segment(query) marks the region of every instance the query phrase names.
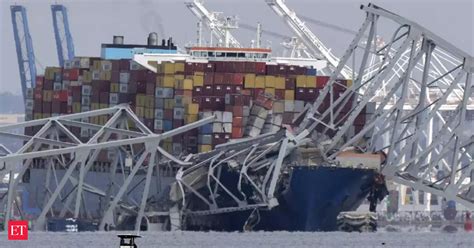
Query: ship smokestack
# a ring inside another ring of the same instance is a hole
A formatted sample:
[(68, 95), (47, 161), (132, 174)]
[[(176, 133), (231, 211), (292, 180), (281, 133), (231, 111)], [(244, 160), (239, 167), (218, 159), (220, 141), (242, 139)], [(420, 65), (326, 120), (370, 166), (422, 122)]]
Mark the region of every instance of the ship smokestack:
[(153, 32), (149, 34), (147, 41), (148, 46), (157, 46), (158, 44), (158, 37), (157, 33)]
[(124, 36), (113, 36), (113, 44), (119, 45), (123, 45), (124, 43)]

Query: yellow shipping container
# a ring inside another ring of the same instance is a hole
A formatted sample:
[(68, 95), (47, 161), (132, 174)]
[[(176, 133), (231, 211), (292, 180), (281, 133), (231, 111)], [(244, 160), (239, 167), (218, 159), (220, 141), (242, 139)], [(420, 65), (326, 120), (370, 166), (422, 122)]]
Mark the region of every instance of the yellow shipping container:
[(119, 86), (119, 84), (117, 83), (111, 83), (111, 87), (110, 92), (113, 93), (118, 93), (120, 89)]
[(164, 108), (167, 109), (173, 109), (175, 105), (175, 100), (173, 99), (164, 99)]
[(183, 96), (182, 99), (183, 105), (193, 104), (192, 103), (192, 96)]
[(173, 63), (162, 63), (162, 69), (163, 69), (162, 73), (167, 74), (174, 74), (175, 72), (175, 64)]
[(148, 108), (153, 108), (155, 104), (155, 101), (154, 96), (148, 95), (147, 94), (145, 100), (145, 104), (144, 106)]
[(195, 115), (197, 115), (199, 112), (199, 104), (191, 103), (193, 104), (188, 104), (186, 107), (186, 114)]
[(295, 91), (293, 90), (285, 90), (285, 100), (294, 100), (295, 96)]
[(347, 87), (351, 87), (353, 83), (353, 81), (351, 80), (347, 80)]
[(107, 116), (99, 116), (99, 124), (101, 125), (105, 125), (105, 124), (108, 120)]
[(93, 116), (95, 117), (90, 117), (90, 122), (94, 124), (99, 124), (99, 116)]
[(316, 88), (316, 76), (307, 76), (306, 79), (306, 87), (309, 88)]
[(43, 117), (41, 113), (34, 113), (33, 117), (35, 118), (33, 119), (42, 119)]
[(203, 86), (204, 79), (203, 75), (194, 75), (193, 78), (193, 86)]
[(101, 109), (108, 108), (109, 106), (109, 104), (102, 103), (100, 104), (99, 105), (100, 110)]
[(185, 115), (185, 124), (193, 123), (194, 122), (198, 120), (198, 115), (196, 114), (188, 114), (190, 115)]
[(136, 110), (136, 113), (138, 117), (142, 117), (142, 119), (145, 115), (145, 112), (144, 107), (138, 107), (137, 105), (135, 112)]
[(246, 74), (244, 80), (244, 87), (247, 88), (255, 88), (255, 83), (256, 75), (254, 74)]
[(44, 90), (43, 93), (43, 101), (46, 102), (50, 102), (52, 101), (52, 97), (53, 91), (48, 90)]
[(154, 118), (154, 109), (152, 108), (145, 108), (145, 118), (152, 119)]
[(265, 88), (265, 77), (263, 76), (256, 76), (255, 81), (255, 88)]
[(173, 76), (170, 76), (168, 75), (163, 77), (163, 83), (162, 87), (174, 88), (174, 84), (175, 80)]
[(307, 79), (305, 75), (298, 75), (296, 78), (296, 87), (303, 88), (301, 87), (306, 87), (306, 79)]
[(193, 81), (190, 79), (184, 79), (183, 84), (183, 89), (186, 90), (192, 90), (193, 88)]
[(163, 142), (162, 144), (162, 148), (168, 152), (170, 152), (171, 154), (172, 150), (172, 143), (170, 142)]
[(175, 79), (177, 79), (184, 80), (185, 78), (185, 76), (184, 75), (180, 75), (176, 74), (174, 75)]
[(56, 73), (60, 73), (61, 72), (61, 68), (57, 67), (47, 67), (45, 70), (45, 79), (52, 80), (56, 79), (54, 78)]
[(272, 94), (270, 95), (275, 96), (275, 88), (265, 88), (265, 93)]
[(96, 60), (94, 61), (93, 62), (92, 69), (95, 70), (99, 70), (101, 69), (100, 60)]
[(283, 77), (276, 77), (275, 80), (275, 88), (278, 89), (285, 89), (285, 78)]
[(204, 72), (194, 72), (194, 75), (197, 76), (204, 76)]
[(146, 98), (145, 100), (145, 95), (143, 94), (137, 94), (136, 97), (136, 103), (137, 107), (143, 107), (145, 106)]
[(43, 118), (47, 118), (51, 117), (51, 113), (43, 113)]
[(275, 88), (275, 76), (272, 76), (269, 75), (265, 76), (265, 88)]
[(198, 152), (200, 153), (204, 152), (208, 152), (212, 150), (212, 146), (210, 145), (199, 145), (198, 148)]
[(98, 110), (100, 107), (99, 103), (91, 103), (91, 110)]
[(185, 63), (175, 63), (175, 72), (184, 72), (185, 65), (183, 64)]
[(175, 79), (174, 88), (177, 89), (183, 89), (184, 85), (184, 80), (182, 79)]
[(92, 82), (92, 75), (90, 71), (84, 71), (83, 74), (83, 82), (88, 83)]
[(73, 113), (80, 113), (81, 111), (81, 103), (77, 102), (73, 102), (72, 107)]

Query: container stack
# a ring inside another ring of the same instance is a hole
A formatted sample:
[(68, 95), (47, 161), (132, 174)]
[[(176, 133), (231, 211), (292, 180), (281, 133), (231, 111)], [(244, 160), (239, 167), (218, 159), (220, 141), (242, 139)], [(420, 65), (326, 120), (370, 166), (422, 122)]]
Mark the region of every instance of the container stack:
[[(51, 67), (46, 68), (45, 75), (37, 77), (37, 87), (31, 90), (27, 102), (27, 115), (34, 119), (45, 118), (62, 114), (75, 113), (105, 108), (122, 103), (128, 103), (139, 118), (154, 133), (163, 133), (212, 115), (216, 116), (215, 122), (161, 142), (161, 146), (167, 151), (173, 154), (181, 154), (211, 151), (217, 145), (222, 144), (230, 140), (248, 136), (254, 137), (264, 133), (275, 132), (287, 125), (291, 124), (296, 113), (303, 111), (305, 104), (313, 102), (327, 83), (328, 77), (316, 76), (316, 70), (297, 66), (267, 64), (260, 62), (229, 62), (217, 61), (205, 63), (192, 63), (180, 62), (155, 64), (157, 73), (150, 71), (131, 60), (105, 60), (98, 58), (79, 57), (66, 63), (65, 68)], [(351, 82), (344, 80), (338, 80), (339, 85), (333, 89), (337, 96), (343, 94)], [(85, 139), (93, 134), (87, 129), (77, 128), (73, 130), (76, 135)], [(338, 117), (342, 122), (351, 109), (352, 101), (348, 101)], [(366, 119), (364, 111), (356, 120), (355, 132), (360, 131)], [(89, 123), (104, 125), (108, 120), (107, 116), (90, 118)], [(319, 111), (327, 110), (329, 103), (329, 98), (320, 106)], [(26, 130), (31, 134), (35, 130)]]

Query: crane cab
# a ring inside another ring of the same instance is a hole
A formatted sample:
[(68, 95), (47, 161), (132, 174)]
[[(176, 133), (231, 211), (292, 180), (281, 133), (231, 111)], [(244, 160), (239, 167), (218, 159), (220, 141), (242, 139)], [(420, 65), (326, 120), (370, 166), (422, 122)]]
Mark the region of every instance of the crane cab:
[(125, 234), (123, 235), (117, 235), (120, 239), (120, 244), (119, 248), (135, 248), (139, 247), (135, 244), (135, 239), (138, 238), (142, 237), (138, 235), (133, 235)]

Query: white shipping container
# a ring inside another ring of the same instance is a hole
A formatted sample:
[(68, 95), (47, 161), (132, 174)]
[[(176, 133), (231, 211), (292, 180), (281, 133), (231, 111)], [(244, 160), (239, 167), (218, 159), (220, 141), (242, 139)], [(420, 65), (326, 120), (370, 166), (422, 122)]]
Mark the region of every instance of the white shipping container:
[(119, 77), (119, 83), (124, 84), (128, 84), (129, 82), (130, 77), (130, 73), (128, 72), (120, 72)]
[(218, 122), (214, 122), (212, 127), (213, 133), (222, 133), (223, 131), (223, 127), (222, 123)]
[(223, 123), (232, 123), (233, 119), (233, 113), (231, 112), (223, 112)]

